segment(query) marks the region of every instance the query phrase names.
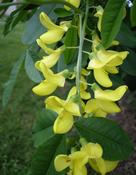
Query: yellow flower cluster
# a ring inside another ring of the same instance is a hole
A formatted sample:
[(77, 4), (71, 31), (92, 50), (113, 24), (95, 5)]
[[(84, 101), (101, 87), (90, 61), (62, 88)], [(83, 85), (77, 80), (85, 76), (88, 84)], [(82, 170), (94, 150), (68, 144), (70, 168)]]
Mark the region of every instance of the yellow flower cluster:
[[(46, 98), (45, 103), (46, 108), (55, 111), (58, 115), (54, 123), (53, 129), (54, 133), (58, 134), (62, 134), (66, 133), (72, 129), (74, 122), (74, 117), (79, 117), (83, 116), (88, 117), (90, 116), (105, 117), (108, 115), (107, 114), (120, 112), (120, 107), (115, 103), (122, 98), (127, 89), (127, 85), (123, 85), (113, 90), (108, 89), (104, 90), (98, 85), (108, 88), (113, 85), (111, 80), (109, 74), (117, 74), (119, 71), (118, 66), (122, 64), (128, 53), (127, 51), (119, 52), (107, 49), (107, 50), (102, 46), (101, 41), (97, 35), (98, 34), (94, 34), (92, 38), (92, 50), (89, 56), (89, 62), (87, 66), (87, 70), (83, 68), (81, 72), (80, 83), (80, 100), (77, 96), (78, 89), (75, 85), (71, 88), (67, 97), (65, 100), (60, 98), (56, 96), (50, 96)], [(54, 65), (55, 66), (64, 50), (66, 49), (65, 44), (55, 50), (50, 47), (50, 45), (62, 40), (63, 36), (68, 30), (70, 26), (70, 21), (63, 21), (58, 25), (54, 24), (51, 20), (43, 11), (40, 15), (40, 20), (42, 24), (48, 31), (41, 35), (39, 39), (37, 39), (37, 43), (43, 50), (47, 54), (40, 61), (35, 62), (35, 67), (43, 74), (44, 80), (38, 85), (33, 88), (33, 92), (38, 95), (43, 96), (47, 96), (51, 94), (59, 87), (64, 87), (66, 78), (72, 79), (76, 78), (76, 72), (74, 72), (70, 78), (68, 69), (58, 73), (54, 73), (51, 69)], [(68, 167), (70, 168), (69, 175), (86, 175), (87, 173), (86, 164), (89, 163), (93, 169), (99, 172), (103, 175), (113, 170), (117, 166), (118, 162), (113, 162), (102, 159), (103, 149), (99, 144), (95, 143), (88, 143), (83, 145), (79, 151), (72, 152), (70, 155), (58, 155), (55, 160), (55, 167), (57, 171), (61, 171)], [(95, 79), (98, 84), (94, 83), (91, 87), (94, 93), (94, 97), (92, 99), (88, 88), (87, 77), (92, 70), (95, 78)], [(99, 7), (95, 16), (99, 18), (97, 26), (100, 32), (101, 30), (101, 23), (102, 19), (103, 11), (102, 7)], [(81, 1), (65, 0), (74, 6), (79, 7)], [(113, 41), (112, 45), (116, 45), (120, 44), (116, 41)], [(71, 8), (64, 6), (68, 11)]]
[[(70, 171), (69, 170), (68, 175), (87, 175), (87, 169), (85, 165), (88, 163), (89, 163), (92, 168), (96, 171), (104, 175), (108, 172), (112, 171), (118, 164), (118, 161), (107, 161), (102, 158), (103, 153), (103, 149), (102, 148), (99, 144), (90, 142), (89, 143), (85, 143), (80, 149), (79, 151), (75, 151), (70, 154), (71, 155), (67, 155), (61, 154), (63, 155), (58, 155), (55, 159), (54, 163), (55, 165), (55, 169), (59, 172), (69, 167)], [(82, 139), (83, 141), (85, 140), (83, 139)]]

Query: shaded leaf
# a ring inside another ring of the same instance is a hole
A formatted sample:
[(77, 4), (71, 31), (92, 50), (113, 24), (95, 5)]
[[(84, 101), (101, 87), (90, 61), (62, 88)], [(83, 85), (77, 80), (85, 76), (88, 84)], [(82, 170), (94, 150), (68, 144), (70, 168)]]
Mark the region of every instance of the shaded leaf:
[(110, 43), (114, 40), (120, 29), (121, 24), (123, 19), (124, 13), (124, 9), (125, 11), (124, 7), (126, 0), (109, 0), (107, 3), (105, 8), (104, 11), (102, 22), (102, 32), (101, 30), (102, 43), (106, 49), (107, 48), (112, 44)]
[(104, 159), (111, 160), (123, 160), (128, 158), (133, 151), (133, 146), (128, 136), (117, 123), (109, 119), (104, 118), (92, 117), (90, 118), (85, 119), (87, 120), (82, 119), (75, 124), (81, 136), (87, 139), (88, 143), (89, 142), (99, 143), (103, 148), (104, 153), (103, 154)]
[(133, 6), (131, 7), (131, 11), (130, 15), (131, 23), (132, 27), (135, 27), (136, 25), (136, 0), (133, 1)]
[(4, 107), (7, 105), (9, 101), (12, 94), (12, 92), (16, 82), (17, 76), (23, 63), (25, 56), (25, 54), (23, 54), (14, 64), (14, 65), (11, 71), (9, 79), (5, 84), (4, 90), (2, 98), (2, 103)]
[(38, 83), (42, 81), (42, 78), (40, 74), (36, 69), (34, 65), (34, 62), (30, 51), (28, 49), (26, 52), (25, 65), (25, 69), (28, 76), (32, 81)]
[(73, 15), (72, 14), (72, 12), (70, 11), (68, 11), (63, 8), (55, 8), (54, 10), (55, 14), (59, 17), (65, 17)]

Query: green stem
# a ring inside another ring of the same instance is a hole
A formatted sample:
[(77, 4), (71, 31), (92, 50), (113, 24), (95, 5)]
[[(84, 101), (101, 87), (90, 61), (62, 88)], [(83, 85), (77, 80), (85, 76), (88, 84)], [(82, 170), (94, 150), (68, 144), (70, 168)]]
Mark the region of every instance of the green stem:
[(1, 2), (0, 7), (4, 7), (3, 8), (5, 7), (17, 5), (23, 5), (27, 4), (25, 5), (29, 4), (27, 5), (32, 4), (38, 5), (49, 4), (53, 3), (58, 4), (63, 4), (71, 8), (77, 12), (80, 12), (80, 10), (71, 4), (63, 0), (45, 0), (47, 1), (43, 0), (40, 1), (34, 0), (27, 2), (16, 2), (2, 3)]
[(76, 78), (76, 82), (77, 94), (80, 98), (80, 80), (81, 76), (82, 62), (82, 54), (83, 50), (84, 38), (86, 26), (88, 15), (88, 9), (89, 11), (88, 4), (88, 0), (86, 2), (86, 9), (84, 21), (83, 25), (82, 26), (82, 21), (83, 17), (81, 13), (79, 16), (80, 24), (80, 38), (79, 49), (78, 56), (77, 65)]

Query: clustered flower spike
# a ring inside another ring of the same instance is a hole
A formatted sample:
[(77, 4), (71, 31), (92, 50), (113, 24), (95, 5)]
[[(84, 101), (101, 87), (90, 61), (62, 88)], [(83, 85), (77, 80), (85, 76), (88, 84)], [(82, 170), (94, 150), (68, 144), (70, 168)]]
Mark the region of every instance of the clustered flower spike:
[[(45, 101), (45, 107), (57, 113), (57, 117), (54, 123), (53, 130), (55, 134), (63, 134), (68, 132), (72, 130), (74, 123), (75, 118), (83, 117), (84, 119), (87, 117), (106, 117), (108, 114), (121, 112), (121, 110), (117, 103), (123, 96), (127, 90), (127, 86), (123, 85), (114, 89), (106, 89), (113, 85), (112, 81), (110, 78), (110, 74), (117, 74), (119, 71), (119, 67), (127, 57), (129, 51), (124, 51), (120, 52), (108, 49), (105, 49), (101, 43), (101, 40), (95, 32), (92, 37), (92, 42), (91, 51), (89, 54), (89, 61), (87, 66), (86, 64), (86, 69), (82, 67), (80, 78), (80, 82), (79, 87), (73, 85), (69, 91), (66, 99), (60, 98), (54, 95), (50, 95), (58, 88), (64, 87), (68, 77), (69, 80), (75, 81), (77, 73), (75, 67), (72, 73), (66, 69), (60, 72), (55, 73), (52, 69), (58, 62), (65, 49), (67, 49), (65, 45), (60, 46), (54, 49), (49, 45), (55, 44), (59, 41), (61, 41), (71, 26), (71, 21), (64, 21), (57, 25), (43, 12), (40, 15), (40, 20), (42, 24), (47, 30), (44, 34), (41, 35), (39, 39), (37, 39), (37, 43), (46, 54), (43, 58), (35, 63), (35, 67), (43, 74), (44, 80), (41, 81), (39, 85), (36, 86), (32, 89), (34, 93), (40, 96), (48, 96)], [(80, 140), (81, 146), (80, 150), (72, 151), (70, 155), (65, 155), (61, 154), (56, 156), (54, 163), (56, 171), (60, 172), (65, 169), (69, 167), (68, 175), (87, 175), (87, 170), (86, 165), (87, 163), (96, 171), (103, 175), (113, 170), (118, 165), (118, 161), (110, 161), (102, 159), (103, 153), (103, 148), (97, 143), (93, 143)], [(104, 9), (100, 6), (98, 6), (97, 11), (94, 16), (98, 18), (97, 28), (101, 33), (101, 26)], [(67, 0), (65, 1), (71, 4), (77, 8), (80, 6), (80, 0)], [(89, 84), (88, 80), (92, 72), (97, 83)], [(113, 41), (111, 46), (119, 45), (119, 41)], [(93, 92), (93, 97), (92, 97), (88, 87), (90, 85)], [(70, 10), (69, 6), (64, 6), (65, 10)], [(77, 95), (80, 91), (80, 97)], [(106, 88), (103, 91), (102, 87)]]

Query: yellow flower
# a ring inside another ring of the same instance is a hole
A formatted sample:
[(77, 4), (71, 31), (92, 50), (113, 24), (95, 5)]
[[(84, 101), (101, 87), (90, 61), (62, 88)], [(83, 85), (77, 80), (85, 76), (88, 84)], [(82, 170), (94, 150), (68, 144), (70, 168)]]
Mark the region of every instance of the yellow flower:
[(88, 161), (88, 157), (85, 152), (81, 151), (77, 151), (73, 153), (68, 156), (69, 155), (58, 155), (55, 159), (54, 163), (56, 171), (60, 172), (61, 171), (69, 167), (70, 169), (69, 175), (87, 175), (87, 170), (85, 166), (85, 165)]
[(61, 54), (65, 48), (64, 46), (61, 47), (53, 51), (50, 55), (42, 57), (44, 58), (42, 59), (41, 60), (36, 62), (35, 65), (35, 67), (39, 70), (40, 70), (40, 66), (41, 62), (43, 63), (49, 68), (53, 67), (58, 61), (60, 57)]
[[(67, 0), (65, 1), (71, 4), (77, 8), (80, 6), (80, 0)], [(65, 5), (64, 8), (69, 11), (71, 8)]]
[(64, 73), (64, 71), (59, 73), (55, 74), (48, 68), (47, 68), (45, 64), (41, 62), (40, 65), (40, 70), (43, 74), (46, 79), (42, 81), (39, 85), (36, 86), (32, 89), (34, 93), (40, 96), (45, 96), (50, 94), (54, 92), (55, 91), (57, 87), (64, 87), (65, 81), (65, 79), (63, 75)]
[(94, 87), (94, 96), (96, 99), (103, 100), (116, 101), (120, 100), (127, 90), (129, 88), (125, 85), (123, 85), (119, 87), (114, 90), (103, 90), (99, 87), (97, 85), (95, 89)]
[(54, 50), (46, 46), (45, 42), (44, 44), (43, 41), (41, 39), (37, 39), (36, 41), (38, 45), (39, 46), (43, 49), (46, 54), (51, 54), (55, 51)]
[(56, 112), (57, 113), (58, 113), (57, 119), (55, 120), (53, 128), (54, 132), (55, 133), (62, 134), (67, 132), (72, 128), (74, 121), (73, 115), (74, 116), (78, 116), (82, 115), (80, 113), (79, 105), (74, 102), (69, 98), (66, 99), (68, 100), (63, 100), (55, 96), (51, 96), (47, 98), (45, 102), (46, 104), (46, 108), (49, 109), (50, 109)]
[(105, 175), (105, 174), (114, 170), (117, 166), (119, 162), (120, 161), (111, 161), (105, 160), (102, 158), (96, 158), (98, 159), (93, 159), (91, 160), (90, 158), (89, 163), (93, 169), (97, 172), (101, 173), (101, 175)]
[(48, 31), (40, 36), (40, 39), (43, 43), (48, 44), (52, 44), (57, 42), (61, 40), (64, 34), (68, 29), (69, 22), (63, 22), (59, 25), (54, 24), (48, 16), (43, 11), (40, 15), (40, 20), (43, 26), (48, 29)]
[(102, 20), (104, 9), (103, 10), (102, 6), (99, 6), (96, 8), (97, 12), (93, 15), (96, 17), (98, 17), (98, 21), (97, 26), (100, 32), (101, 30), (101, 26)]
[[(97, 35), (94, 35), (93, 38), (92, 51), (93, 51), (90, 55), (90, 61), (88, 65), (88, 69), (92, 69), (94, 74), (94, 76), (97, 82), (101, 85), (105, 87), (110, 87), (112, 86), (112, 82), (109, 77), (109, 73), (115, 74), (119, 72), (117, 67), (115, 66), (118, 66), (122, 64), (124, 60), (127, 56), (129, 52), (127, 51), (120, 52), (109, 50), (105, 50), (100, 44), (100, 40)], [(119, 44), (115, 41), (111, 44), (114, 45)], [(99, 47), (101, 48), (96, 48)]]
[(60, 172), (68, 167), (70, 168), (70, 170), (69, 175), (87, 175), (87, 170), (85, 166), (85, 165), (90, 159), (94, 160), (93, 159), (101, 158), (103, 153), (103, 151), (102, 147), (98, 144), (93, 143), (89, 143), (85, 145), (78, 151), (74, 152), (69, 155), (58, 155), (55, 159), (54, 163), (56, 171)]
[(96, 99), (92, 99), (90, 100), (86, 103), (85, 110), (85, 111), (87, 114), (92, 113), (94, 116), (99, 117), (107, 117), (105, 116), (109, 113), (117, 113), (121, 111), (118, 105), (115, 103), (111, 101), (105, 100)]

